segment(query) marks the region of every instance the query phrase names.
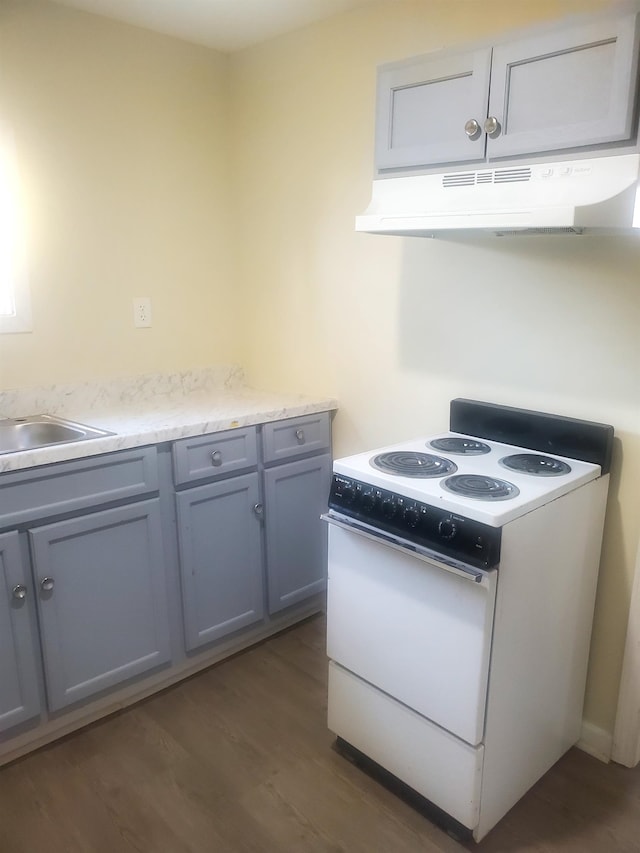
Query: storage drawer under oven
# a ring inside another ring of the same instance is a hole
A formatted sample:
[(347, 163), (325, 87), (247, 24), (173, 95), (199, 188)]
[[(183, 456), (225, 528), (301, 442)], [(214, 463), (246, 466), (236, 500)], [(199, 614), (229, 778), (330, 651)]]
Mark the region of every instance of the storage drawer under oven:
[(327, 651), (332, 660), (471, 745), (480, 744), (483, 735), (497, 571), (486, 573), (481, 584), (472, 577), (453, 572), (433, 560), (393, 547), (357, 532), (329, 524), (327, 629)]
[(329, 678), (328, 726), (330, 730), (380, 765), (469, 829), (474, 829), (478, 825), (484, 745), (471, 746), (355, 676), (333, 662), (329, 664)]

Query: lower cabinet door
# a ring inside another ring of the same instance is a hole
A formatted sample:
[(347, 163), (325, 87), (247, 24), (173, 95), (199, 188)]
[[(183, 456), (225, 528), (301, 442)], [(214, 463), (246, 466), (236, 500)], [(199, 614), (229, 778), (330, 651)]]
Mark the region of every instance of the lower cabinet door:
[(48, 704), (51, 710), (58, 710), (168, 662), (171, 657), (168, 614), (159, 501), (155, 499), (107, 510), (30, 530), (44, 662)]
[(38, 654), (34, 631), (35, 614), (32, 603), (33, 589), (27, 568), (22, 560), (17, 532), (0, 535), (0, 732), (5, 731), (20, 723), (37, 716), (40, 710), (40, 701), (38, 689)]
[(270, 614), (279, 611), (325, 589), (327, 573), (327, 525), (319, 518), (327, 509), (331, 472), (331, 455), (323, 455), (281, 465), (265, 470), (265, 494), (268, 598)]
[(186, 648), (192, 650), (260, 620), (264, 611), (263, 577), (259, 510), (254, 509), (259, 505), (258, 473), (251, 473), (187, 490), (176, 495), (178, 518), (181, 575), (183, 598)]

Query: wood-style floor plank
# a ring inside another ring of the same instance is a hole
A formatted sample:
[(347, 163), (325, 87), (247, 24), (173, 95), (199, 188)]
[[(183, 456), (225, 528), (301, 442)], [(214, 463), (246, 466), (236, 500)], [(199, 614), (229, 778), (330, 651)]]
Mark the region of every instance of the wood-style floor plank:
[(326, 725), (327, 669), (323, 619), (319, 616), (131, 708), (91, 726), (0, 770), (0, 853), (337, 853), (516, 853), (640, 853), (640, 771), (604, 764), (575, 749), (569, 752), (503, 819), (483, 842), (460, 844), (336, 752)]

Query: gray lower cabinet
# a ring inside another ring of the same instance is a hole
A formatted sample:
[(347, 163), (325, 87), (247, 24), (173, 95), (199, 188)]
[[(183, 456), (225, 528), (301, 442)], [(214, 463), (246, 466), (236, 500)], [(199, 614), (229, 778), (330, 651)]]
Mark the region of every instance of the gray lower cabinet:
[(39, 715), (40, 701), (38, 686), (39, 653), (34, 639), (32, 606), (29, 597), (31, 590), (29, 571), (22, 558), (19, 545), (19, 537), (17, 531), (0, 535), (0, 733)]
[(178, 519), (181, 579), (182, 584), (186, 647), (192, 650), (254, 623), (263, 617), (263, 581), (260, 526), (260, 500), (258, 474), (253, 472), (189, 489), (176, 494)]
[[(228, 637), (231, 649), (256, 627), (265, 635), (312, 612), (316, 602), (304, 602), (325, 588), (326, 579), (326, 529), (319, 516), (326, 507), (330, 480), (330, 415), (325, 413), (180, 440), (167, 447), (149, 446), (0, 474), (0, 757), (9, 754), (17, 738), (48, 738), (71, 718), (79, 725), (106, 707), (108, 695), (130, 697), (138, 687), (174, 679), (186, 663), (184, 651), (200, 650)], [(169, 588), (182, 595), (182, 607), (169, 596)], [(183, 618), (185, 644), (180, 643), (180, 614)], [(291, 607), (280, 619), (268, 616)]]
[(450, 163), (478, 163), (488, 159), (584, 149), (636, 141), (637, 131), (634, 109), (638, 80), (639, 21), (637, 13), (618, 16), (598, 16), (587, 22), (535, 32), (526, 37), (496, 45), (458, 52), (441, 51), (379, 68), (376, 128), (376, 167), (379, 174), (406, 169), (422, 169)]
[(153, 499), (46, 525), (30, 531), (48, 706), (55, 711), (148, 671), (171, 659), (159, 500)]
[(323, 591), (326, 585), (327, 533), (320, 516), (327, 506), (331, 472), (329, 413), (323, 412), (264, 424), (259, 431), (254, 426), (177, 441), (172, 448), (178, 528), (179, 556), (186, 649), (193, 651), (266, 619)]
[(331, 455), (326, 453), (319, 456), (294, 461), (266, 469), (264, 473), (267, 583), (269, 612), (274, 613), (323, 591), (326, 586), (327, 558), (327, 537), (326, 526), (320, 519), (321, 514), (326, 511), (331, 473)]
[(170, 661), (171, 649), (163, 539), (160, 509), (156, 447), (141, 448), (7, 473), (0, 475), (0, 529), (7, 531), (0, 534), (0, 731), (9, 732), (21, 723), (46, 721), (48, 714), (91, 698)]

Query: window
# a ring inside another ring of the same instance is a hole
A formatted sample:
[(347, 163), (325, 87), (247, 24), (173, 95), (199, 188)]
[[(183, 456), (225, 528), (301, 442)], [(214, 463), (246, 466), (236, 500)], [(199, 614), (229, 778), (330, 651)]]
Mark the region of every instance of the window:
[(15, 333), (31, 331), (31, 316), (29, 290), (26, 279), (23, 225), (19, 197), (15, 150), (12, 135), (6, 126), (0, 126), (0, 333)]

